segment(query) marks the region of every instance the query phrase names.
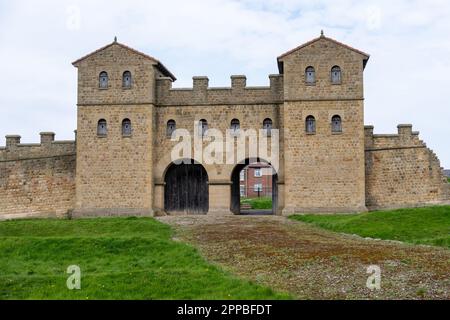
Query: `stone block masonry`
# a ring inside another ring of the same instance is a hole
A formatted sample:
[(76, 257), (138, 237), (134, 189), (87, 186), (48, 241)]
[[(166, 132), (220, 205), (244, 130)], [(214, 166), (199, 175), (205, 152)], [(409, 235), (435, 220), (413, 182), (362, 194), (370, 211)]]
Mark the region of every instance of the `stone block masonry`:
[(63, 217), (74, 207), (75, 193), (75, 172), (76, 162), (75, 141), (54, 141), (54, 133), (41, 133), (41, 144), (20, 144), (20, 136), (6, 136), (6, 148), (0, 148), (0, 220), (5, 219), (27, 217)]
[(190, 106), (201, 105), (205, 106), (247, 104), (278, 104), (283, 102), (283, 75), (269, 75), (270, 86), (266, 87), (246, 87), (246, 77), (241, 75), (231, 76), (231, 87), (218, 88), (208, 87), (209, 79), (206, 77), (193, 77), (193, 88), (172, 88), (172, 79), (168, 77), (159, 77), (156, 82), (157, 104), (161, 106)]
[[(198, 123), (201, 119), (208, 129), (217, 129), (224, 132), (239, 123), (239, 133), (250, 129), (255, 132), (267, 127), (279, 133), (279, 160), (272, 186), (274, 204), (272, 214), (286, 215), (302, 213), (346, 213), (389, 208), (410, 207), (450, 203), (450, 188), (436, 155), (419, 138), (410, 125), (399, 125), (396, 135), (376, 135), (371, 126), (364, 127), (364, 71), (370, 57), (365, 53), (322, 35), (278, 57), (278, 74), (269, 75), (269, 86), (249, 87), (244, 75), (232, 75), (230, 87), (209, 87), (209, 80), (206, 76), (193, 77), (192, 88), (172, 88), (176, 77), (157, 59), (115, 41), (73, 62), (78, 72), (77, 133), (75, 141), (55, 141), (54, 132), (42, 132), (40, 144), (21, 144), (18, 135), (6, 136), (6, 147), (0, 147), (0, 219), (39, 216), (64, 216), (70, 211), (74, 218), (91, 216), (175, 214), (181, 212), (189, 214), (204, 213), (211, 215), (239, 214), (239, 173), (248, 163), (248, 142), (243, 156), (234, 163), (201, 164), (204, 170), (172, 170), (172, 151), (177, 142), (171, 139), (173, 129), (183, 129), (198, 138)], [(260, 154), (258, 161), (271, 163), (267, 154)], [(207, 147), (211, 139), (206, 132), (201, 146)]]
[(412, 125), (398, 125), (398, 134), (382, 135), (373, 135), (373, 126), (365, 126), (365, 160), (366, 182), (366, 205), (370, 210), (383, 209), (390, 209), (428, 205), (450, 203), (450, 188), (440, 164), (439, 160), (434, 152), (426, 146), (424, 142), (419, 139), (419, 132), (412, 132)]

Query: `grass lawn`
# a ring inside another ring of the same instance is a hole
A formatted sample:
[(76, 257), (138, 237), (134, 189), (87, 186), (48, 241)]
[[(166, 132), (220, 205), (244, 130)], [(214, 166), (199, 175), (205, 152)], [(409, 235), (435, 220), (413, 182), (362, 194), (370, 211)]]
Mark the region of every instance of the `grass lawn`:
[[(21, 220), (0, 222), (0, 299), (280, 299), (289, 298), (288, 294), (276, 293), (270, 289), (238, 278), (205, 261), (194, 248), (184, 243), (172, 240), (172, 228), (151, 218), (100, 218), (81, 220)], [(66, 281), (69, 276), (66, 272), (69, 265), (78, 265), (81, 269), (81, 290), (67, 290)]]
[(450, 248), (450, 206), (405, 209), (390, 211), (381, 211), (368, 213), (347, 215), (306, 215), (302, 216), (298, 215), (290, 217), (293, 219), (310, 223), (332, 231), (359, 235), (365, 237), (395, 240), (418, 244), (424, 244), (440, 246)]
[(272, 198), (270, 197), (262, 197), (258, 198), (242, 198), (241, 200), (241, 204), (250, 204), (253, 210), (254, 209), (272, 209)]

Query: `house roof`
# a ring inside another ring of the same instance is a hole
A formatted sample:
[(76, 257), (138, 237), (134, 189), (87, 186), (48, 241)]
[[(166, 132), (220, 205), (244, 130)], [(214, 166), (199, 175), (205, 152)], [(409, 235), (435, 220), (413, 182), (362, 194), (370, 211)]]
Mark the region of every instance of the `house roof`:
[(117, 42), (116, 38), (113, 42), (94, 51), (84, 56), (77, 60), (72, 63), (75, 67), (82, 61), (108, 48), (114, 45), (120, 46), (121, 47), (132, 52), (152, 61), (156, 63), (156, 67), (166, 76), (171, 78), (174, 81), (176, 81), (176, 77), (157, 59), (151, 56), (118, 42)]
[(364, 67), (365, 67), (370, 57), (370, 55), (364, 52), (342, 43), (338, 41), (328, 37), (325, 37), (322, 32), (321, 36), (305, 43), (295, 48), (288, 51), (281, 55), (277, 58), (278, 64), (280, 71), (280, 73), (284, 73), (282, 72), (283, 67), (282, 60), (287, 56), (293, 53), (317, 42), (324, 39), (334, 43), (345, 48), (355, 52), (363, 56), (364, 58)]

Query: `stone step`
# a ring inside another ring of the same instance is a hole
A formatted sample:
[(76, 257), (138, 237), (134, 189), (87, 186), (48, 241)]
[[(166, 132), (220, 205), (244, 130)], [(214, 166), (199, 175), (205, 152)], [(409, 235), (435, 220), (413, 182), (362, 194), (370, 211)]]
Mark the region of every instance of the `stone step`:
[(251, 205), (247, 203), (243, 203), (245, 204), (241, 204), (241, 210), (248, 210), (252, 209)]

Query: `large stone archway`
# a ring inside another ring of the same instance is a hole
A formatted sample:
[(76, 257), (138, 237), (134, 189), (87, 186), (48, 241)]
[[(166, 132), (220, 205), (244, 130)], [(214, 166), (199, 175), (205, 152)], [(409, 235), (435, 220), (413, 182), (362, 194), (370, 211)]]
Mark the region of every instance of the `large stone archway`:
[(240, 195), (240, 173), (244, 168), (253, 163), (263, 163), (267, 164), (271, 166), (273, 171), (272, 180), (272, 214), (275, 215), (278, 213), (278, 207), (279, 203), (278, 198), (279, 193), (278, 188), (278, 173), (274, 171), (274, 169), (271, 164), (267, 161), (263, 159), (257, 158), (258, 159), (247, 159), (236, 165), (232, 171), (231, 180), (230, 211), (236, 215), (241, 214)]
[(170, 214), (205, 214), (208, 212), (209, 204), (208, 175), (204, 167), (200, 164), (196, 163), (192, 160), (184, 161), (180, 164), (176, 164), (172, 163), (166, 171), (164, 179), (164, 210)]

